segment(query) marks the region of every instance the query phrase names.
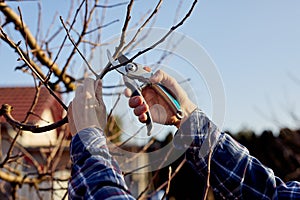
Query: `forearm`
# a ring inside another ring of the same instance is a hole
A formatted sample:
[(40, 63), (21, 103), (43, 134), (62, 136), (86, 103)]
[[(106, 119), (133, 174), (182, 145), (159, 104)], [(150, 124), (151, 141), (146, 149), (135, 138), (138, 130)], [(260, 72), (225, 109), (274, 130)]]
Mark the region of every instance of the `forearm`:
[[(211, 156), (210, 175), (210, 183), (214, 190), (216, 195), (231, 199), (235, 198), (252, 199), (266, 199), (292, 197), (298, 197), (300, 189), (300, 186), (298, 182), (292, 182), (287, 185), (282, 182), (279, 178), (274, 175), (272, 170), (264, 166), (255, 158), (249, 155), (249, 151), (228, 135), (220, 132), (216, 126), (205, 115), (198, 110), (193, 113), (188, 121), (182, 127), (184, 131), (181, 130), (181, 134), (185, 136), (190, 135), (193, 139), (191, 144), (186, 152), (186, 157), (188, 161), (196, 170), (202, 178), (203, 182), (207, 180), (208, 173), (208, 157), (210, 151), (212, 152)], [(186, 130), (190, 130), (189, 134)]]
[(134, 199), (129, 193), (121, 172), (118, 165), (109, 153), (108, 149), (106, 145), (106, 140), (103, 134), (99, 129), (93, 128), (88, 128), (79, 132), (72, 138), (71, 147), (71, 159), (73, 163), (71, 178), (69, 185), (69, 195), (71, 199), (76, 198), (87, 198), (92, 197), (96, 199), (105, 199), (111, 197), (117, 197), (120, 199)]

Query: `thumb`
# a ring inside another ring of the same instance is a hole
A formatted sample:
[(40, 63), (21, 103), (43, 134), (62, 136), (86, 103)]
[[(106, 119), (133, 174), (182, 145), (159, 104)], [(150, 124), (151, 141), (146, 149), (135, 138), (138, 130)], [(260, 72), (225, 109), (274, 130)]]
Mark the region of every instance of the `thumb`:
[(173, 89), (172, 88), (177, 86), (177, 81), (172, 77), (163, 71), (161, 70), (157, 70), (159, 71), (156, 71), (154, 75), (150, 78), (150, 82), (154, 84), (156, 83), (160, 83), (169, 88), (169, 89)]

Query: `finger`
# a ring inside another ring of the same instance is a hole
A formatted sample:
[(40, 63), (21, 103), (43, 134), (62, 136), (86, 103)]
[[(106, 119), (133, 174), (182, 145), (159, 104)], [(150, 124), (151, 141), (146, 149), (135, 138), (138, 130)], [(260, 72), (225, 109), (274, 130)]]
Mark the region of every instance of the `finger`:
[(153, 83), (157, 83), (161, 82), (161, 79), (162, 81), (164, 74), (163, 76), (163, 71), (161, 70), (156, 71), (153, 75), (153, 76), (150, 77), (150, 81)]
[(150, 67), (146, 66), (144, 66), (143, 69), (148, 72), (151, 72), (152, 70)]
[(139, 116), (147, 112), (149, 109), (147, 104), (143, 104), (139, 106), (134, 109), (134, 114), (137, 116)]
[(72, 102), (71, 102), (68, 108), (68, 116), (67, 114), (69, 126), (71, 134), (74, 135), (75, 135), (77, 131), (76, 130), (76, 126), (75, 128), (74, 122), (72, 108)]
[(72, 111), (72, 102), (71, 102), (68, 107), (67, 113), (69, 118), (69, 114), (71, 119), (73, 114)]
[(128, 88), (127, 87), (124, 91), (125, 96), (127, 97), (131, 97), (132, 93), (132, 91)]
[(129, 105), (131, 108), (135, 108), (143, 104), (143, 100), (142, 97), (138, 96), (133, 96), (135, 97), (131, 97), (129, 100)]
[(139, 121), (143, 123), (147, 121), (147, 116), (144, 112), (143, 114), (139, 116)]
[(177, 81), (175, 79), (163, 71), (162, 70), (158, 70), (151, 78), (150, 76), (150, 81), (153, 83), (161, 83), (165, 85), (166, 86), (170, 86), (175, 85), (173, 84)]
[(103, 102), (102, 91), (102, 81), (103, 80), (99, 79), (95, 82), (95, 94), (96, 98), (98, 101), (99, 102)]
[(78, 86), (75, 91), (75, 98), (73, 99), (79, 98), (80, 98), (80, 97), (83, 93), (83, 91), (84, 89), (82, 84)]
[(95, 97), (95, 80), (94, 80), (91, 78), (86, 78), (85, 77), (83, 86), (84, 88), (84, 92), (86, 96), (87, 99), (91, 99)]

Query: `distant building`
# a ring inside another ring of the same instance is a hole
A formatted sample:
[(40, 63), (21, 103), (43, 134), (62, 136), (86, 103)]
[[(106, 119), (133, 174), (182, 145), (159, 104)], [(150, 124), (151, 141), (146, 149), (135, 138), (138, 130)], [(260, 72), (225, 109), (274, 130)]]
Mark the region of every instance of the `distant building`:
[[(69, 156), (69, 151), (70, 137), (67, 125), (64, 129), (60, 128), (42, 133), (32, 133), (24, 130), (18, 138), (14, 149), (11, 155), (16, 155), (25, 150), (26, 154), (22, 155), (22, 164), (17, 165), (17, 170), (21, 172), (23, 176), (30, 174), (36, 174), (37, 162), (39, 168), (43, 171), (52, 157), (54, 157), (51, 170), (55, 171), (54, 178), (67, 180), (70, 176), (71, 164)], [(0, 105), (7, 104), (13, 106), (12, 116), (15, 120), (23, 122), (27, 115), (29, 116), (26, 124), (37, 124), (40, 126), (44, 126), (62, 119), (65, 114), (62, 107), (48, 91), (45, 87), (41, 88), (39, 96), (32, 112), (33, 113), (27, 114), (34, 101), (36, 94), (36, 89), (33, 87), (6, 87), (0, 89)], [(0, 117), (0, 161), (4, 159), (13, 139), (17, 132), (12, 126), (7, 123), (4, 117)], [(133, 195), (138, 196), (146, 187), (150, 178), (148, 173), (143, 174), (129, 174), (125, 178)], [(23, 184), (18, 190), (18, 196), (24, 199), (41, 199), (37, 195), (36, 190), (31, 186)], [(10, 199), (12, 189), (10, 184), (0, 179), (0, 199)], [(67, 181), (61, 182), (54, 182), (53, 187), (56, 189), (54, 199), (61, 199), (66, 193)], [(38, 186), (44, 190), (39, 192), (43, 199), (51, 199), (51, 191), (46, 189), (52, 187), (51, 182), (45, 181)], [(148, 158), (144, 156), (140, 156), (135, 159), (135, 165), (143, 166), (148, 162)], [(125, 147), (125, 149), (133, 152), (141, 150), (142, 147), (131, 145)], [(62, 151), (55, 152), (55, 147), (60, 144), (62, 145)], [(60, 143), (62, 136), (66, 136), (69, 138)], [(0, 168), (0, 172), (2, 171), (6, 172), (4, 168)], [(120, 165), (126, 164), (123, 161)], [(48, 171), (43, 172), (48, 174)]]
[[(53, 172), (54, 177), (67, 180), (70, 174), (69, 144), (69, 140), (62, 140), (62, 138), (65, 134), (64, 129), (60, 128), (42, 133), (32, 133), (24, 130), (18, 138), (13, 150), (12, 155), (21, 155), (21, 164), (11, 164), (11, 167), (15, 167), (20, 172), (22, 176), (28, 176), (28, 174), (33, 174), (37, 172), (37, 164), (39, 169), (45, 173)], [(0, 88), (0, 106), (3, 104), (8, 104), (14, 107), (11, 114), (14, 119), (20, 122), (24, 122), (28, 114), (27, 124), (37, 124), (40, 126), (45, 126), (62, 119), (65, 110), (62, 107), (49, 92), (45, 87), (41, 87), (38, 97), (35, 100), (36, 94), (36, 87), (6, 87), (4, 88)], [(13, 139), (17, 132), (14, 128), (7, 123), (4, 117), (0, 117), (1, 133), (0, 131), (1, 145), (0, 160), (4, 159)], [(39, 199), (34, 188), (24, 184), (18, 191), (18, 196), (27, 199)], [(6, 191), (0, 191), (0, 200), (7, 197), (4, 195), (9, 195), (10, 185), (0, 180), (1, 187), (6, 189)], [(54, 198), (60, 199), (66, 190), (60, 189), (55, 192)], [(65, 188), (67, 187), (67, 181), (65, 181), (60, 183), (54, 182), (54, 187)], [(45, 189), (50, 188), (52, 183), (46, 181), (41, 183), (40, 187)], [(39, 193), (45, 199), (51, 199), (51, 191)], [(62, 145), (59, 151), (55, 148), (58, 145)], [(31, 113), (28, 113), (32, 105), (33, 105), (33, 109)], [(51, 169), (45, 170), (46, 166), (51, 166)], [(8, 172), (4, 169), (0, 169), (3, 172)], [(49, 164), (50, 159), (52, 160), (50, 165)]]

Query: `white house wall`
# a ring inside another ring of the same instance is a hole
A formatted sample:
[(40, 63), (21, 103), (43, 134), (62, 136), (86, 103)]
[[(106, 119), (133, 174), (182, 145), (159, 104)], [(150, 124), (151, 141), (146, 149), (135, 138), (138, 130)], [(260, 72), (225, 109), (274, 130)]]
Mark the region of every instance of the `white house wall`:
[[(25, 147), (29, 147), (46, 146), (52, 145), (56, 143), (57, 139), (57, 134), (56, 130), (52, 130), (42, 133), (32, 133), (28, 131), (23, 131), (22, 136), (18, 137), (18, 142)], [(51, 109), (45, 109), (40, 118), (45, 120), (40, 120), (37, 124), (41, 127), (47, 125), (54, 122), (52, 114), (50, 110)]]

